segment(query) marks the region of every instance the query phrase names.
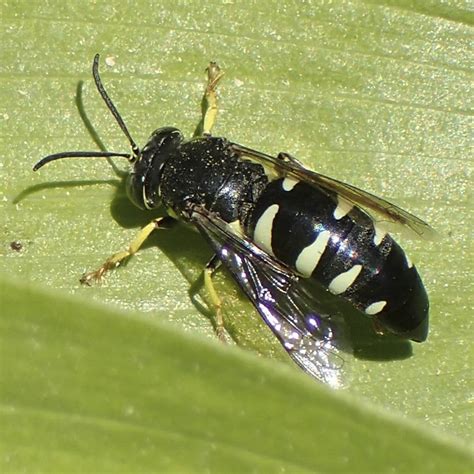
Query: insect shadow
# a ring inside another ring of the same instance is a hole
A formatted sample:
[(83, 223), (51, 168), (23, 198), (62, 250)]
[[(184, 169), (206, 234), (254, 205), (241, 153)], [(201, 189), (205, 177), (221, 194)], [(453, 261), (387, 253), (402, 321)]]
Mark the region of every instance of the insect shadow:
[[(411, 342), (389, 334), (381, 336), (375, 333), (371, 319), (361, 317), (357, 310), (348, 302), (344, 301), (330, 293), (314, 282), (315, 290), (326, 313), (333, 315), (338, 320), (342, 335), (338, 341), (337, 347), (343, 352), (353, 353), (356, 358), (367, 360), (399, 360), (408, 358), (412, 356), (412, 347)], [(194, 270), (204, 268), (212, 253), (202, 237), (184, 225), (180, 224), (174, 228), (153, 233), (143, 244), (142, 249), (157, 248), (169, 259), (189, 283), (188, 295), (195, 308), (215, 326), (215, 317), (214, 312), (205, 295), (201, 291), (204, 285), (202, 273), (199, 274)], [(150, 222), (150, 217), (160, 217), (159, 212), (152, 216), (153, 212), (140, 210), (133, 205), (126, 195), (125, 190), (125, 180), (122, 180), (112, 200), (110, 208), (112, 217), (123, 228), (140, 228)], [(237, 331), (230, 325), (226, 325), (226, 330), (234, 341), (238, 337)], [(253, 307), (248, 303), (249, 311), (253, 311)], [(226, 274), (225, 269), (221, 269), (221, 273)], [(268, 338), (272, 340), (270, 332)], [(246, 302), (246, 297), (241, 299)]]
[(328, 302), (326, 307), (330, 308), (334, 307), (333, 311), (341, 314), (344, 320), (353, 355), (358, 359), (379, 361), (400, 360), (410, 358), (413, 354), (412, 343), (395, 335), (387, 334), (380, 335), (376, 333), (372, 321), (367, 317), (361, 317), (357, 310), (347, 302), (328, 294)]
[[(189, 284), (188, 294), (191, 302), (198, 311), (209, 320), (216, 330), (216, 323), (214, 311), (211, 304), (203, 293), (204, 283), (202, 272), (198, 273), (197, 269), (202, 270), (213, 253), (200, 235), (183, 224), (179, 223), (175, 227), (152, 233), (142, 245), (141, 250), (156, 248), (169, 259)], [(164, 212), (137, 209), (129, 199), (125, 191), (125, 179), (116, 184), (116, 190), (111, 202), (110, 209), (112, 218), (123, 228), (141, 228), (150, 222), (151, 218), (157, 218), (163, 216)], [(234, 341), (236, 338), (235, 331), (230, 327), (226, 326), (226, 330)], [(125, 267), (129, 260), (125, 260), (123, 266)], [(249, 310), (254, 309), (249, 305)]]
[[(353, 352), (357, 358), (371, 360), (382, 360), (405, 359), (412, 355), (411, 342), (388, 335), (381, 337), (375, 333), (369, 318), (362, 318), (351, 305), (321, 289), (322, 306), (331, 314), (339, 315), (343, 325), (343, 340), (338, 348), (345, 352)], [(197, 297), (203, 285), (203, 278), (189, 271), (190, 261), (193, 268), (202, 268), (211, 255), (211, 251), (200, 236), (183, 225), (179, 225), (177, 229), (154, 233), (141, 248), (158, 247), (173, 263), (190, 284), (188, 293), (192, 302), (199, 312), (215, 324), (213, 311), (201, 303)], [(120, 170), (111, 159), (107, 158), (117, 178), (108, 180), (83, 180), (36, 184), (24, 190), (12, 202), (17, 203), (29, 195), (45, 189), (109, 184), (115, 187), (115, 192), (110, 205), (111, 216), (122, 228), (139, 228), (149, 223), (152, 218), (159, 217), (162, 213), (137, 209), (128, 198), (125, 189), (127, 172)], [(79, 81), (76, 90), (76, 104), (81, 118), (88, 132), (100, 150), (108, 151), (86, 113), (82, 99), (83, 81)], [(196, 128), (197, 132), (203, 127), (200, 121)], [(228, 331), (234, 339), (232, 331)]]
[[(15, 204), (19, 203), (30, 195), (49, 189), (62, 188), (66, 188), (82, 186), (93, 186), (101, 184), (105, 184), (114, 186), (118, 188), (122, 187), (124, 190), (124, 186), (121, 182), (127, 173), (119, 169), (111, 159), (107, 157), (107, 161), (113, 169), (115, 174), (120, 179), (98, 180), (89, 180), (59, 181), (54, 182), (40, 183), (30, 186), (22, 191), (13, 199), (12, 203)], [(92, 124), (85, 111), (83, 100), (83, 81), (79, 81), (76, 88), (75, 102), (80, 116), (89, 134), (98, 147), (102, 151), (106, 151), (106, 148)]]

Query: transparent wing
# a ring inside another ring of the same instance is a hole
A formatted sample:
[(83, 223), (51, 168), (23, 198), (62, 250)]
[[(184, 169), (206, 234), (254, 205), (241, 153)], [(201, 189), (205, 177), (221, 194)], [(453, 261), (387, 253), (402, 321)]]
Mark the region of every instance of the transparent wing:
[(340, 196), (366, 211), (378, 222), (399, 225), (399, 229), (408, 228), (418, 236), (426, 238), (432, 238), (436, 236), (435, 231), (424, 221), (386, 200), (351, 185), (307, 169), (296, 160), (288, 155), (284, 155), (285, 159), (271, 156), (237, 144), (232, 144), (233, 149), (241, 156), (246, 156), (263, 164), (274, 168), (279, 173), (292, 176), (296, 179), (319, 187), (331, 192), (335, 192)]
[(256, 246), (248, 239), (233, 232), (226, 223), (202, 208), (194, 208), (191, 220), (208, 241), (215, 252), (254, 305), (263, 319), (295, 362), (307, 372), (317, 379), (334, 387), (342, 387), (342, 371), (343, 361), (334, 345), (336, 334), (329, 318), (315, 312), (318, 303), (295, 274), (277, 262)]

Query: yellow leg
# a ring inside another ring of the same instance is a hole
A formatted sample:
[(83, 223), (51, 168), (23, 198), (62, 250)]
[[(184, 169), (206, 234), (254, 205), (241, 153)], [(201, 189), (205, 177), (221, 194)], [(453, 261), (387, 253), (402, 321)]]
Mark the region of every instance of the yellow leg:
[(203, 100), (204, 104), (203, 108), (202, 129), (202, 135), (211, 135), (211, 131), (215, 123), (217, 115), (217, 99), (216, 88), (218, 83), (224, 74), (224, 73), (215, 62), (211, 62), (207, 69), (208, 77), (208, 81)]
[(220, 261), (214, 256), (206, 266), (203, 273), (204, 279), (204, 284), (207, 291), (209, 295), (216, 312), (216, 333), (219, 339), (225, 342), (225, 331), (224, 322), (222, 314), (222, 305), (221, 300), (213, 284), (212, 279), (213, 274), (220, 264)]
[(95, 271), (84, 274), (80, 280), (82, 284), (90, 285), (93, 282), (100, 282), (107, 272), (119, 266), (123, 261), (136, 253), (140, 248), (144, 242), (155, 229), (169, 227), (172, 221), (175, 222), (169, 216), (157, 219), (155, 219), (143, 228), (140, 231), (133, 241), (132, 241), (127, 250), (121, 251), (114, 254), (110, 257)]

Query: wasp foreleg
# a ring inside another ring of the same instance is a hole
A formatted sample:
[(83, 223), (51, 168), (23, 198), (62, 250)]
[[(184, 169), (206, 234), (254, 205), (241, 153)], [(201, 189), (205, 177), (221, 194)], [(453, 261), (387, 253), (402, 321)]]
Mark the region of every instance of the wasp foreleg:
[(84, 274), (79, 281), (83, 284), (89, 285), (93, 282), (100, 282), (107, 272), (117, 267), (125, 260), (129, 258), (137, 252), (152, 232), (156, 229), (170, 228), (176, 221), (172, 218), (167, 216), (153, 220), (140, 230), (140, 231), (135, 238), (130, 244), (127, 250), (120, 251), (109, 257), (97, 270)]

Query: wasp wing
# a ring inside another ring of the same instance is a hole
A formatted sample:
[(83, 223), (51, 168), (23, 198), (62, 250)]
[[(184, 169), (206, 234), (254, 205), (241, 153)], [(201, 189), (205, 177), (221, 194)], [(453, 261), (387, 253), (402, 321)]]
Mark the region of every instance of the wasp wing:
[(236, 144), (231, 144), (234, 151), (241, 156), (246, 156), (263, 164), (274, 168), (277, 173), (290, 176), (336, 194), (369, 213), (377, 222), (393, 224), (409, 229), (417, 235), (427, 238), (432, 238), (437, 235), (428, 223), (388, 201), (351, 185), (307, 169), (291, 156), (286, 154), (276, 157)]
[(342, 387), (342, 360), (334, 346), (335, 334), (330, 319), (314, 312), (318, 303), (293, 272), (276, 261), (245, 237), (237, 234), (224, 221), (199, 206), (193, 209), (191, 220), (210, 244), (216, 254), (254, 305), (263, 319), (295, 362), (307, 372), (319, 380), (334, 387)]

